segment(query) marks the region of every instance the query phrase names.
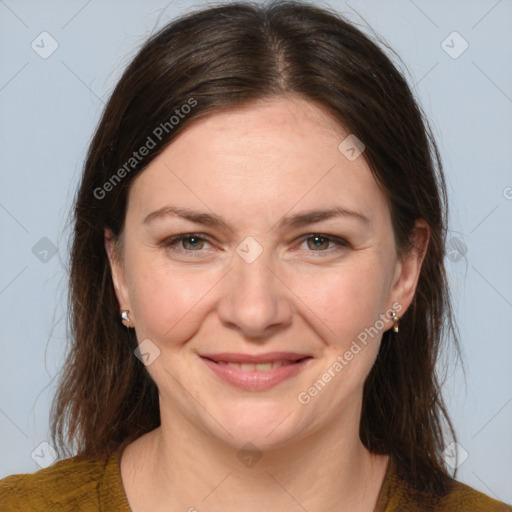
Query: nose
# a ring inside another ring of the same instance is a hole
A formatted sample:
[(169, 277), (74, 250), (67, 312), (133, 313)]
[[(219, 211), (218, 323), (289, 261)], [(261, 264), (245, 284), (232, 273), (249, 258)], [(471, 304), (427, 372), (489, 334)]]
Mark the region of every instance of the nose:
[(221, 321), (226, 327), (237, 330), (242, 337), (260, 340), (266, 339), (278, 330), (286, 328), (291, 324), (293, 312), (292, 299), (292, 292), (288, 289), (278, 271), (272, 263), (271, 259), (264, 251), (256, 260), (249, 263), (237, 255), (234, 259), (234, 267), (227, 275), (224, 281), (222, 297), (219, 302), (217, 310)]

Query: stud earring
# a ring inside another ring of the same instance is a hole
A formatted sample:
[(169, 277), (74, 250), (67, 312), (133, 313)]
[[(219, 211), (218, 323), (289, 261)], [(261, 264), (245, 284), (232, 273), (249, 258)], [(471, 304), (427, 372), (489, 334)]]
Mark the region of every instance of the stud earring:
[(128, 317), (129, 310), (123, 310), (121, 313), (121, 317), (122, 321), (124, 321), (128, 323), (130, 322), (129, 315)]
[(399, 331), (399, 318), (396, 314), (394, 310), (393, 309), (392, 314), (394, 323), (393, 327), (393, 331), (396, 333), (400, 332)]

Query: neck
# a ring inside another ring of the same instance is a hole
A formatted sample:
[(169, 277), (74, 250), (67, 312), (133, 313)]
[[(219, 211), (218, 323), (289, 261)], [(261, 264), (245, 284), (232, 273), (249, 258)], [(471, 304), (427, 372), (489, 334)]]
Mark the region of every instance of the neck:
[(163, 413), (161, 426), (135, 442), (139, 446), (124, 463), (126, 479), (137, 482), (133, 485), (124, 486), (135, 490), (127, 493), (133, 512), (168, 510), (171, 504), (173, 510), (221, 512), (227, 510), (262, 511), (275, 512), (285, 510), (373, 512), (387, 465), (388, 457), (372, 455), (362, 444), (358, 436), (359, 418), (325, 426), (315, 432), (285, 445), (261, 452), (244, 451), (212, 436), (172, 411), (168, 418)]

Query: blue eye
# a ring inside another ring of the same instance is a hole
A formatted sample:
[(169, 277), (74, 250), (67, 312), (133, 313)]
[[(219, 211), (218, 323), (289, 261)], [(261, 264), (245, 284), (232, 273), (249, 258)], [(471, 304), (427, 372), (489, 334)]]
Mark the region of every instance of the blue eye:
[[(325, 246), (327, 242), (327, 246), (331, 243), (336, 244), (334, 245), (339, 246), (334, 249), (338, 250), (341, 247), (348, 247), (349, 245), (347, 241), (339, 237), (321, 234), (310, 234), (303, 237), (303, 242), (308, 243), (308, 248), (312, 248), (312, 252), (326, 252), (329, 248)], [(309, 244), (309, 240), (312, 240), (313, 245)]]
[(163, 242), (166, 247), (174, 247), (181, 242), (188, 241), (190, 248), (184, 247), (180, 247), (178, 248), (190, 252), (194, 252), (202, 249), (202, 244), (207, 241), (206, 238), (198, 234), (188, 233), (190, 234), (184, 234), (173, 237)]
[[(351, 246), (348, 242), (342, 238), (331, 235), (313, 233), (301, 237), (302, 243), (306, 242), (310, 252), (321, 253), (329, 253)], [(186, 233), (165, 239), (161, 244), (169, 249), (188, 253), (200, 253), (204, 248), (204, 243), (209, 243), (206, 237), (200, 234), (194, 233)], [(330, 246), (331, 243), (335, 246)]]

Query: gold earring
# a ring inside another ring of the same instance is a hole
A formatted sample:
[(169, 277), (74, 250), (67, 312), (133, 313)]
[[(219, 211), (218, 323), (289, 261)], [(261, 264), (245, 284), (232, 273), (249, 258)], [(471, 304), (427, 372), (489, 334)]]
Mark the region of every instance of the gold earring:
[(395, 311), (393, 309), (392, 314), (394, 323), (393, 327), (393, 331), (396, 333), (400, 332), (399, 331), (399, 322), (400, 318), (396, 315)]

